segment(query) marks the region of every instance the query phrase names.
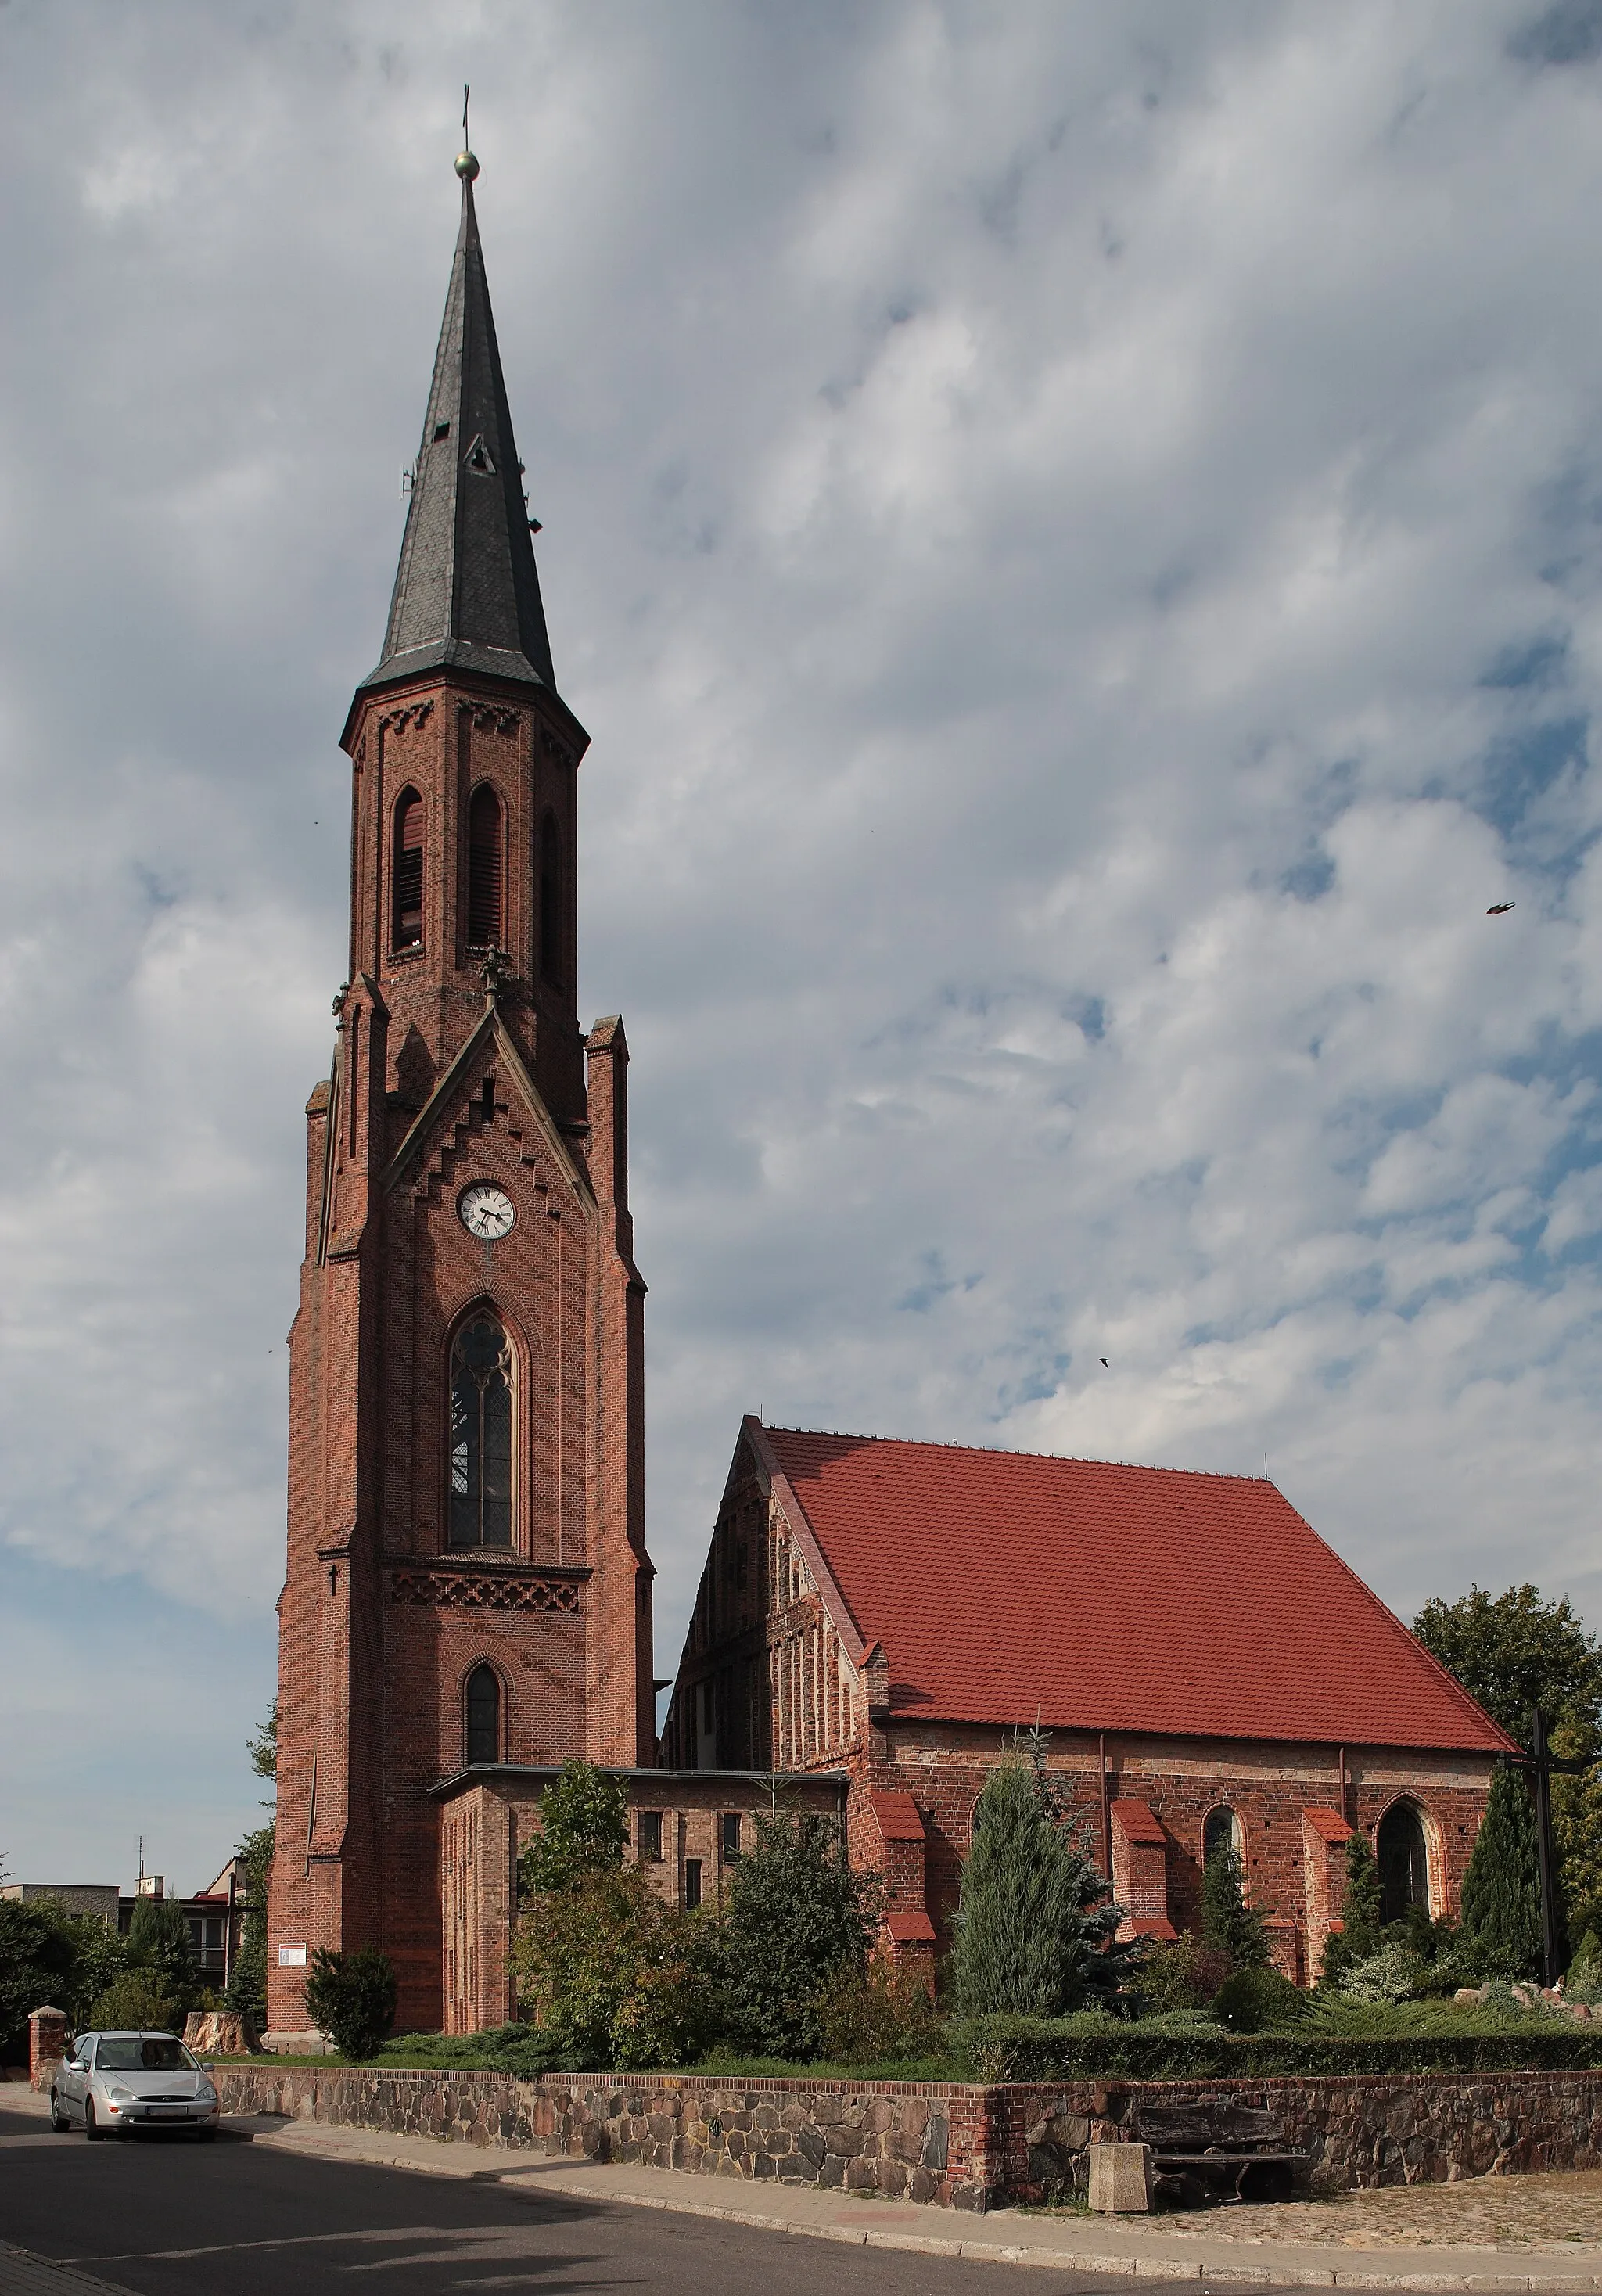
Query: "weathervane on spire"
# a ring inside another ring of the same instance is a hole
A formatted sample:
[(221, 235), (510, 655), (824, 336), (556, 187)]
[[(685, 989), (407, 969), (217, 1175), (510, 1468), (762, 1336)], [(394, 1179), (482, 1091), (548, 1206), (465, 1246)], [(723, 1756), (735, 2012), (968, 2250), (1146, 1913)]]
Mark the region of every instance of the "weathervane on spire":
[(463, 147), (457, 155), (455, 163), (456, 173), (466, 183), (471, 184), (480, 174), (480, 163), (469, 146), (468, 138), (468, 105), (470, 87), (464, 83), (464, 91), (463, 130)]

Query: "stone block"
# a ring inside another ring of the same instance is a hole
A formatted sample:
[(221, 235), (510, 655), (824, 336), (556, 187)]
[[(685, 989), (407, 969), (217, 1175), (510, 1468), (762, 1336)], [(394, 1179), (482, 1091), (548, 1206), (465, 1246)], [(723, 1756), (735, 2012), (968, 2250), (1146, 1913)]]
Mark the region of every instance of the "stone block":
[(1105, 2212), (1150, 2212), (1153, 2202), (1153, 2174), (1151, 2148), (1142, 2144), (1104, 2143), (1089, 2148), (1089, 2203), (1092, 2210)]

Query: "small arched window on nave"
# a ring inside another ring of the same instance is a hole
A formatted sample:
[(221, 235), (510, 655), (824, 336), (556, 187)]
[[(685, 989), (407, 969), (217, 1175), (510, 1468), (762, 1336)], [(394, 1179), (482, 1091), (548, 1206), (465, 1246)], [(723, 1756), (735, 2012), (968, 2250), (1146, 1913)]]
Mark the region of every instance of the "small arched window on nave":
[(500, 800), (491, 785), (481, 783), (472, 792), (468, 811), (467, 899), (467, 946), (473, 949), (499, 948), (502, 938), (503, 895), (503, 816)]
[(407, 788), (398, 800), (393, 812), (391, 865), (391, 947), (397, 951), (421, 947), (423, 938), (424, 854), (424, 807), (420, 794), (413, 788)]
[(513, 1489), (513, 1355), (503, 1326), (489, 1309), (481, 1309), (458, 1330), (452, 1349), (450, 1368), (449, 1546), (453, 1548), (512, 1545)]
[(1203, 1845), (1204, 1866), (1212, 1864), (1215, 1857), (1226, 1853), (1233, 1855), (1237, 1861), (1243, 1861), (1244, 1841), (1240, 1820), (1236, 1811), (1228, 1805), (1219, 1805), (1207, 1813), (1204, 1826)]
[(1404, 1918), (1411, 1907), (1417, 1906), (1427, 1913), (1430, 1905), (1426, 1838), (1421, 1813), (1414, 1803), (1402, 1800), (1393, 1803), (1382, 1817), (1377, 1832), (1376, 1851), (1381, 1886), (1381, 1919), (1386, 1923)]
[(465, 1767), (499, 1762), (501, 1751), (499, 1679), (491, 1665), (481, 1661), (469, 1675), (465, 1687)]

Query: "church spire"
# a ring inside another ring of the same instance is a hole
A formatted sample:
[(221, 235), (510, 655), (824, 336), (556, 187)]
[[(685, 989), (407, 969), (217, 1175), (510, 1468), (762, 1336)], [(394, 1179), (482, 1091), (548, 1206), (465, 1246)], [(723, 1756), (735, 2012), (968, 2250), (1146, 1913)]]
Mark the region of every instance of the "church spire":
[(455, 162), (462, 183), (461, 221), (384, 644), (379, 665), (363, 684), (369, 689), (443, 665), (555, 688), (518, 458), (497, 348), (473, 200), (478, 160), (465, 148)]

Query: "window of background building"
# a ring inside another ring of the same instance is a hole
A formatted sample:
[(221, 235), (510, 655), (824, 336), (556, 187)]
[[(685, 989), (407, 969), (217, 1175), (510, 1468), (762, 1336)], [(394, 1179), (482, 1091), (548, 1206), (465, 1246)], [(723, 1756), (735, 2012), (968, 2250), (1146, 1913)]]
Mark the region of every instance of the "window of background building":
[(721, 1819), (722, 1854), (727, 1862), (737, 1861), (742, 1857), (742, 1818), (740, 1813), (724, 1813)]
[(637, 1815), (639, 1856), (644, 1862), (661, 1862), (662, 1856), (662, 1812), (659, 1810), (642, 1810)]
[(503, 1328), (486, 1312), (463, 1326), (452, 1349), (449, 1544), (453, 1548), (512, 1545), (512, 1352)]
[(684, 1904), (686, 1910), (694, 1910), (700, 1907), (702, 1901), (702, 1861), (698, 1859), (686, 1859), (684, 1873)]

